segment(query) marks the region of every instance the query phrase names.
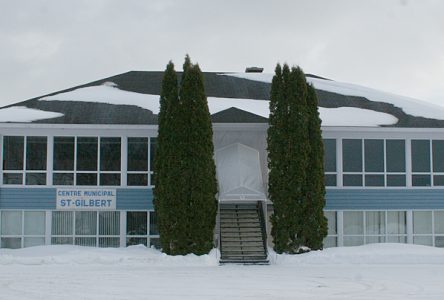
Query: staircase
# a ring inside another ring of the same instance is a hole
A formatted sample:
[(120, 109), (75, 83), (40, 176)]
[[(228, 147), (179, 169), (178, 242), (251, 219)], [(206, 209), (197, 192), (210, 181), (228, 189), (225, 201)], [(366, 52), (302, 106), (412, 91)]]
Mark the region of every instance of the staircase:
[(261, 202), (226, 204), (220, 203), (220, 247), (221, 255), (220, 264), (230, 263), (251, 264), (268, 264), (265, 224)]

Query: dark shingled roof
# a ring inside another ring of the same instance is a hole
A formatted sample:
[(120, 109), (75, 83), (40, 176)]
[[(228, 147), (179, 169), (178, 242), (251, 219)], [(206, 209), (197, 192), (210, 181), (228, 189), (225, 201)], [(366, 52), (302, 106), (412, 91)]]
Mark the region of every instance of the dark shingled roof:
[[(33, 123), (62, 124), (157, 124), (157, 116), (149, 110), (132, 105), (119, 105), (91, 102), (69, 101), (46, 101), (37, 99), (47, 96), (51, 96), (85, 87), (98, 86), (108, 82), (113, 82), (122, 90), (140, 93), (159, 95), (163, 73), (159, 71), (131, 71), (125, 73), (102, 79), (82, 85), (49, 94), (7, 106), (24, 106), (46, 111), (59, 112), (65, 116), (50, 119), (34, 121)], [(334, 93), (322, 90), (317, 90), (319, 106), (328, 108), (345, 107), (357, 107), (390, 114), (399, 119), (398, 123), (387, 127), (444, 127), (444, 120), (438, 120), (412, 116), (407, 114), (400, 108), (388, 103), (370, 101), (364, 97), (350, 96)], [(231, 76), (221, 76), (213, 72), (204, 72), (206, 95), (210, 97), (269, 100), (270, 84)], [(212, 122), (217, 123), (267, 123), (266, 118), (233, 107), (212, 115)], [(313, 75), (307, 75), (307, 77), (324, 78)], [(178, 72), (179, 79), (182, 74)]]

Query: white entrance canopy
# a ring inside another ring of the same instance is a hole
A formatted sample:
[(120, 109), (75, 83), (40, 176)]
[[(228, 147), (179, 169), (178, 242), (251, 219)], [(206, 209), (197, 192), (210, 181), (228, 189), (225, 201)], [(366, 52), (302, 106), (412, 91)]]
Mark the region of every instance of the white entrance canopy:
[(239, 143), (235, 143), (216, 150), (216, 161), (217, 175), (219, 187), (219, 201), (262, 201), (266, 201), (266, 196), (262, 179), (262, 175), (260, 165), (259, 151), (255, 149)]

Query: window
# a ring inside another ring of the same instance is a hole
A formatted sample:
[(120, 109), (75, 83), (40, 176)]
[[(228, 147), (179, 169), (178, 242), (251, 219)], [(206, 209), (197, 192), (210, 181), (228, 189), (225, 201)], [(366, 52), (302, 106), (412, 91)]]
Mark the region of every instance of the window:
[(76, 158), (77, 164), (76, 185), (97, 185), (98, 153), (98, 137), (77, 137), (77, 153)]
[(407, 243), (407, 226), (406, 211), (387, 211), (387, 242), (394, 243)]
[(157, 227), (157, 218), (155, 212), (151, 211), (150, 212), (144, 211), (127, 211), (127, 246), (142, 244), (146, 246), (154, 246), (155, 248), (159, 248), (159, 235)]
[(91, 186), (101, 185), (102, 186), (117, 186), (121, 185), (121, 137), (104, 137), (100, 138), (94, 137), (54, 137), (53, 172), (53, 185), (68, 185)]
[(394, 243), (407, 243), (406, 218), (406, 211), (343, 211), (343, 217), (344, 246), (355, 246), (364, 244), (389, 242)]
[(53, 173), (53, 185), (74, 185), (74, 170), (75, 142), (75, 137), (54, 137), (53, 165), (54, 172)]
[(128, 137), (128, 155), (127, 159), (128, 163), (127, 184), (129, 186), (145, 186), (154, 184), (153, 172), (154, 168), (154, 159), (156, 144), (156, 138), (136, 137)]
[(47, 153), (47, 137), (27, 137), (26, 140), (26, 185), (46, 185), (46, 175)]
[(366, 239), (366, 243), (378, 243), (385, 242), (385, 222), (386, 224), (385, 215), (385, 211), (366, 211), (365, 214), (366, 224), (365, 229)]
[(365, 157), (364, 155), (365, 163), (365, 186), (384, 186), (384, 141), (376, 139), (365, 139), (364, 142), (364, 149)]
[(101, 138), (100, 143), (100, 185), (111, 186), (116, 186), (120, 185), (121, 155), (121, 142), (120, 138)]
[(148, 138), (141, 137), (139, 138), (128, 138), (128, 169), (127, 182), (128, 186), (144, 186), (148, 185)]
[(52, 235), (51, 244), (72, 244), (84, 246), (115, 247), (120, 247), (120, 211), (78, 211), (74, 212), (68, 211), (52, 211)]
[(405, 161), (406, 163), (405, 146), (405, 140), (386, 140), (386, 186), (406, 186), (406, 176), (405, 174), (406, 170)]
[(324, 214), (327, 219), (328, 223), (328, 234), (326, 238), (325, 238), (323, 242), (324, 248), (335, 247), (337, 247), (337, 215), (335, 211), (325, 211)]
[(344, 226), (343, 230), (344, 234), (344, 246), (356, 246), (364, 244), (364, 232), (363, 211), (345, 211), (343, 214), (343, 222)]
[(435, 246), (438, 247), (444, 247), (444, 211), (434, 211), (434, 230), (435, 238), (434, 236)]
[(399, 140), (367, 139), (362, 140), (358, 139), (343, 139), (343, 186), (360, 186), (375, 187), (394, 186), (406, 186), (405, 151), (405, 140)]
[(411, 140), (412, 164), (412, 186), (431, 186), (431, 168), (430, 145), (430, 140)]
[(36, 246), (45, 244), (45, 228), (46, 220), (44, 211), (1, 211), (1, 239), (0, 243), (2, 248), (10, 248), (14, 249), (18, 248)]
[(444, 186), (444, 140), (412, 140), (411, 143), (412, 151), (412, 155), (411, 159), (412, 163), (412, 186)]
[(362, 140), (354, 139), (343, 139), (343, 173), (344, 171), (343, 180), (343, 186), (362, 186)]
[(46, 183), (47, 146), (47, 138), (30, 136), (26, 137), (18, 136), (3, 136), (3, 184), (10, 184), (21, 185), (24, 183), (27, 185), (45, 185)]
[(324, 166), (325, 176), (324, 174), (325, 181), (325, 185), (328, 186), (336, 186), (337, 184), (337, 180), (336, 153), (336, 140), (334, 139), (325, 139), (323, 140), (324, 144)]
[(413, 240), (414, 244), (426, 245), (431, 246), (433, 245), (432, 215), (432, 211), (413, 211)]

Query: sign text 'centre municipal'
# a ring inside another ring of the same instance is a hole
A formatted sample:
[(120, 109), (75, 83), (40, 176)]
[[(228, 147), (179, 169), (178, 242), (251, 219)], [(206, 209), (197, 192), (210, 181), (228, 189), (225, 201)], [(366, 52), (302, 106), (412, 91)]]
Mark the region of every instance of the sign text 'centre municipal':
[(57, 189), (56, 208), (59, 210), (116, 210), (116, 189), (63, 189)]

